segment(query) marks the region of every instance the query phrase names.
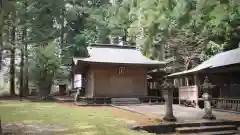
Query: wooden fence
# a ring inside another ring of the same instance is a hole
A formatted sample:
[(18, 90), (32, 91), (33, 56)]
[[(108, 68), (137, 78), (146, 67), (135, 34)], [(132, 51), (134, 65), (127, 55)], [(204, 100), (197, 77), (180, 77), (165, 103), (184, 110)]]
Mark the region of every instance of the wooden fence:
[(236, 99), (224, 98), (213, 98), (212, 101), (212, 107), (216, 109), (218, 109), (232, 111), (240, 112), (240, 99)]

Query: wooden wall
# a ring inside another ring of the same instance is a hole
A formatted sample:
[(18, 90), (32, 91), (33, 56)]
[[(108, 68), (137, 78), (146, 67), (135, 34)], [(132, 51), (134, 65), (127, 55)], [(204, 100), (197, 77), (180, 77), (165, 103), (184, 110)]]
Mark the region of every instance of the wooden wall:
[(147, 70), (145, 67), (137, 66), (130, 66), (128, 65), (122, 66), (107, 64), (95, 64), (90, 66), (89, 71), (87, 87), (86, 92), (88, 97), (130, 97), (147, 96)]

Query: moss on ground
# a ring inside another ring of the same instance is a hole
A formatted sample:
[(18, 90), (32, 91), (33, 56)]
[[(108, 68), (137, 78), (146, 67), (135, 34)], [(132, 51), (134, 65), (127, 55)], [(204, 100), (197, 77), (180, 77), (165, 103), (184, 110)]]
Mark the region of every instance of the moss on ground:
[[(71, 135), (140, 135), (138, 134), (146, 135), (150, 135), (147, 133), (140, 133), (129, 129), (128, 126), (130, 124), (142, 123), (155, 124), (159, 122), (159, 120), (152, 118), (151, 119), (143, 115), (130, 112), (118, 109), (111, 107), (79, 107), (71, 104), (49, 103), (42, 102), (40, 103), (36, 102), (4, 100), (6, 101), (0, 101), (0, 115), (2, 120), (2, 124), (6, 125), (6, 124), (10, 125), (19, 126), (25, 126), (25, 128), (21, 128), (21, 130), (33, 130), (36, 132), (31, 132), (28, 134), (36, 134)], [(45, 127), (49, 127), (49, 132), (39, 132), (42, 130), (47, 128)], [(19, 131), (16, 132), (20, 133)]]

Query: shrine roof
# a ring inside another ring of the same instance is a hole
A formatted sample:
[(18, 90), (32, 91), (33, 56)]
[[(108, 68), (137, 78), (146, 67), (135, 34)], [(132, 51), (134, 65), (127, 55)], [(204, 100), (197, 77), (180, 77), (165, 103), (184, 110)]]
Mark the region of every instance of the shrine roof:
[(236, 64), (240, 64), (240, 48), (238, 48), (236, 49), (224, 52), (219, 53), (215, 55), (209, 59), (203, 62), (203, 63), (192, 69), (184, 71), (171, 74), (166, 77), (172, 77), (187, 74), (197, 72), (205, 69), (212, 68), (222, 67)]
[(165, 62), (164, 61), (160, 61), (152, 60), (146, 57), (142, 54), (140, 50), (136, 49), (136, 47), (128, 46), (112, 45), (100, 44), (102, 45), (97, 44), (99, 45), (92, 45), (88, 47), (87, 48), (87, 52), (88, 50), (89, 57), (82, 58), (78, 58), (78, 57), (73, 58), (75, 65), (77, 62), (96, 63), (107, 63), (124, 64), (128, 64), (147, 65), (153, 65), (160, 66), (165, 65)]

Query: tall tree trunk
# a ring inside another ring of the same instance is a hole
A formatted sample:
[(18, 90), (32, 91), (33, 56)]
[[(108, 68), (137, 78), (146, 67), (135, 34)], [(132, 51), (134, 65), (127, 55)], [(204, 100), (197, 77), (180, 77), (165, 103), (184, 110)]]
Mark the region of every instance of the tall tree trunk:
[(28, 81), (29, 83), (29, 79), (28, 74), (29, 76), (28, 69), (28, 45), (29, 44), (25, 43), (24, 48), (25, 57), (24, 72), (24, 93), (25, 91), (24, 96), (28, 96), (29, 94), (29, 86)]
[(10, 92), (11, 96), (15, 96), (16, 95), (15, 92), (15, 37), (16, 29), (14, 25), (11, 32), (11, 40), (13, 44), (11, 48), (11, 53), (10, 68)]
[(123, 45), (127, 45), (127, 33), (128, 35), (127, 29), (124, 29), (124, 34), (122, 38)]
[[(23, 56), (21, 54), (21, 58), (23, 62), (22, 64), (23, 76), (22, 75), (23, 79), (23, 96), (28, 96), (29, 94), (28, 79), (28, 47), (27, 49), (28, 45), (27, 43), (22, 44), (25, 46), (22, 48), (22, 52)], [(23, 31), (22, 36), (22, 42), (25, 42), (27, 38), (27, 27), (24, 27), (22, 33)], [(28, 4), (26, 0), (24, 3), (25, 8), (29, 7), (28, 6)], [(24, 62), (24, 58), (25, 56), (25, 60)], [(24, 22), (25, 24), (25, 21)]]
[(164, 61), (165, 57), (165, 48), (164, 44), (158, 43), (160, 51), (158, 53), (159, 58), (157, 59)]
[[(26, 42), (24, 45), (24, 48), (22, 48), (23, 50), (23, 62), (24, 62), (23, 64), (23, 72), (22, 70), (23, 74), (23, 90), (24, 88), (23, 92), (23, 96), (28, 96), (29, 94), (28, 79), (28, 47), (27, 49), (28, 45)], [(25, 27), (23, 30), (23, 36), (22, 34), (23, 37), (22, 41), (23, 40), (24, 42), (27, 36), (27, 30)], [(25, 57), (25, 61), (24, 61), (24, 57)]]
[(64, 16), (64, 9), (62, 9), (61, 12), (61, 23), (60, 21), (61, 25), (61, 28), (60, 41), (61, 55), (62, 57), (63, 55), (64, 41), (64, 31), (65, 33), (64, 28), (65, 28), (64, 25), (64, 19), (65, 21)]
[[(19, 94), (20, 97), (25, 96), (26, 92), (25, 94), (24, 90), (25, 92), (24, 87), (24, 49), (25, 45), (24, 47), (22, 43), (21, 48), (21, 53), (20, 57), (21, 55), (20, 68), (20, 85), (19, 89), (20, 95)], [(25, 39), (26, 33), (25, 27), (22, 31), (22, 42), (23, 44)]]
[[(64, 9), (61, 9), (61, 23), (60, 21), (61, 25), (60, 42), (61, 54), (61, 64), (64, 65), (65, 64), (64, 61), (64, 45), (65, 47), (64, 42), (64, 34), (65, 30), (63, 29), (65, 29), (64, 22), (65, 18), (64, 17)], [(65, 95), (66, 93), (66, 89), (63, 87), (61, 87), (66, 85), (62, 84), (64, 85), (59, 84), (59, 92), (61, 95)]]
[(19, 96), (22, 97), (23, 96), (24, 88), (23, 84), (24, 86), (24, 80), (23, 76), (24, 72), (23, 74), (24, 70), (23, 72), (24, 68), (24, 53), (22, 48), (23, 48), (22, 46), (21, 50), (21, 54), (20, 69), (20, 83), (19, 92)]
[[(3, 31), (1, 26), (0, 27), (0, 72), (2, 68), (3, 56)], [(0, 24), (1, 25), (1, 24), (2, 23), (0, 21)], [(0, 20), (1, 21), (1, 18), (0, 19)]]
[[(2, 55), (3, 49), (3, 21), (4, 23), (3, 18), (3, 12), (0, 12), (0, 71), (2, 69), (2, 65), (3, 55), (2, 57), (3, 53)], [(2, 10), (3, 5), (3, 1), (1, 0), (0, 1), (0, 10)]]

